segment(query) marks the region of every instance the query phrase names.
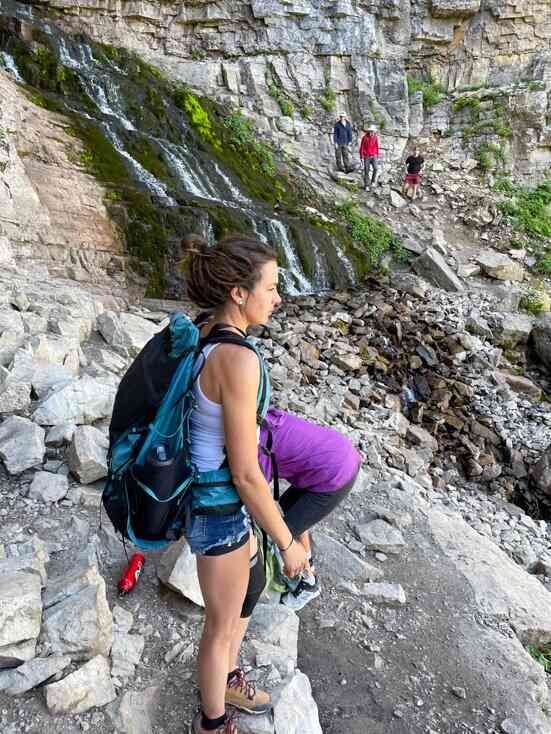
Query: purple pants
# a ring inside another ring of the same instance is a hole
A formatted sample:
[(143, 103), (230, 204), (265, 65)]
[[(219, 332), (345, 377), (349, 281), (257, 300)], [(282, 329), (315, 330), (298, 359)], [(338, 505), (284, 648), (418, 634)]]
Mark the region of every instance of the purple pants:
[(266, 446), (269, 428), (272, 435), (272, 451), (276, 458), (279, 476), (289, 481), (294, 488), (306, 490), (312, 493), (332, 493), (350, 483), (358, 473), (360, 462), (360, 456), (348, 438), (333, 429), (315, 424), (276, 408), (270, 408), (260, 432), (259, 462), (264, 475), (269, 482), (272, 478), (272, 467), (270, 458), (261, 448)]

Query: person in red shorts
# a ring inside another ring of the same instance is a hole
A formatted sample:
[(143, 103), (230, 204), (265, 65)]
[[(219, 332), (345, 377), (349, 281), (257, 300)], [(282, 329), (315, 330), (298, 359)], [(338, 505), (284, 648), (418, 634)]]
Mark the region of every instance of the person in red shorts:
[(404, 181), (402, 192), (405, 197), (410, 196), (412, 201), (417, 198), (421, 181), (422, 170), (424, 163), (424, 159), (421, 155), (419, 149), (416, 147), (413, 154), (407, 157), (405, 162), (406, 170), (406, 175)]

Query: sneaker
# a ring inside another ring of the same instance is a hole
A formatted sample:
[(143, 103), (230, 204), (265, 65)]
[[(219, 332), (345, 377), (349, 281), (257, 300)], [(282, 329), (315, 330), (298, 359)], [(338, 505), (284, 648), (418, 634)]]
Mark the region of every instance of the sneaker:
[(320, 595), (321, 591), (321, 585), (317, 576), (314, 576), (314, 583), (309, 583), (306, 579), (302, 578), (294, 590), (284, 593), (281, 598), (281, 603), (295, 611), (300, 610), (311, 601)]
[(241, 669), (237, 669), (227, 685), (225, 699), (226, 704), (233, 706), (241, 710), (251, 714), (261, 714), (271, 710), (272, 706), (271, 696), (265, 691), (256, 688), (255, 683), (247, 680), (244, 673)]
[[(234, 713), (227, 715), (225, 723), (212, 732), (207, 733), (209, 734), (239, 734), (236, 724), (236, 714)], [(206, 731), (201, 726), (201, 720), (202, 714), (200, 710), (194, 717), (189, 728), (189, 734), (202, 734)]]

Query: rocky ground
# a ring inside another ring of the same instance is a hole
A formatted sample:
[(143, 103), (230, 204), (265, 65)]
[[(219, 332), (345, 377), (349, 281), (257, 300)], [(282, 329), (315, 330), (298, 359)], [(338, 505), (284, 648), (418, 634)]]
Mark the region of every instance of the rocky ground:
[[(546, 448), (551, 442), (550, 390), (542, 364), (525, 360), (527, 343), (545, 358), (549, 324), (505, 310), (508, 302), (499, 290), (446, 293), (410, 273), (395, 273), (386, 283), (371, 281), (358, 291), (289, 300), (273, 320), (270, 338), (261, 342), (271, 368), (275, 404), (345, 431), (363, 453), (363, 475), (352, 495), (314, 535), (324, 593), (298, 616), (267, 599), (257, 610), (243, 659), (262, 683), (277, 691), (274, 716), (243, 720), (244, 731), (254, 733), (343, 732), (442, 732), (551, 733), (548, 676), (526, 651), (528, 644), (543, 650), (550, 641), (551, 542), (547, 508), (550, 480)], [(44, 266), (18, 267), (2, 239), (0, 318), (1, 392), (0, 583), (0, 725), (4, 732), (180, 732), (196, 706), (193, 662), (201, 626), (200, 596), (185, 544), (148, 557), (143, 577), (132, 596), (117, 598), (116, 581), (125, 562), (124, 549), (99, 511), (109, 415), (117, 384), (129, 361), (177, 303), (151, 300), (132, 306), (109, 289), (50, 279)], [(431, 265), (449, 278), (446, 261)]]

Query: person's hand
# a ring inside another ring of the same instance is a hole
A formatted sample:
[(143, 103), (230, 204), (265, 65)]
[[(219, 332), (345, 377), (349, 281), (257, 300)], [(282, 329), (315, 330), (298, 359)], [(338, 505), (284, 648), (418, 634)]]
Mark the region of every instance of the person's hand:
[(294, 578), (307, 567), (308, 561), (304, 547), (296, 541), (293, 541), (288, 549), (281, 552), (284, 563), (285, 573), (289, 578)]

